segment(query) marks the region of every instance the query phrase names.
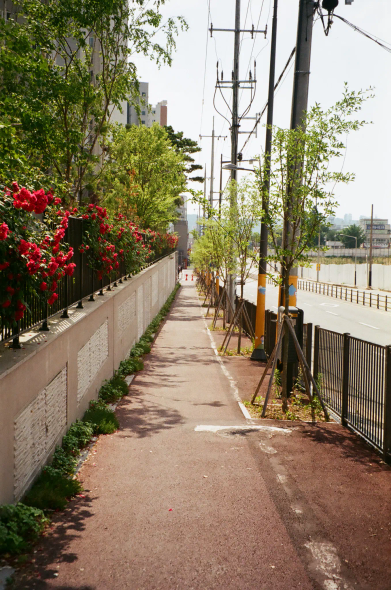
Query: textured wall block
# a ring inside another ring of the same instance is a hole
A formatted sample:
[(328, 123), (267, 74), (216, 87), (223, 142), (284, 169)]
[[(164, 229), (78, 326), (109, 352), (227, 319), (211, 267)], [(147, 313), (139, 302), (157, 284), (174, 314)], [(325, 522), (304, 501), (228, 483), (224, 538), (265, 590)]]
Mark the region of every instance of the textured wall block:
[(139, 339), (142, 335), (144, 331), (143, 327), (144, 325), (144, 294), (143, 285), (141, 285), (137, 290), (137, 338)]
[(106, 320), (92, 336), (86, 344), (79, 350), (77, 360), (78, 387), (77, 394), (77, 399), (79, 403), (87, 391), (90, 385), (95, 378), (109, 354), (108, 320)]
[(63, 369), (35, 399), (19, 414), (14, 423), (14, 496), (17, 501), (24, 493), (39, 470), (45, 463), (56, 442), (67, 422), (67, 366)]
[(119, 334), (121, 334), (127, 330), (135, 320), (136, 316), (136, 293), (134, 292), (126, 301), (119, 306), (118, 311), (118, 324), (117, 329)]

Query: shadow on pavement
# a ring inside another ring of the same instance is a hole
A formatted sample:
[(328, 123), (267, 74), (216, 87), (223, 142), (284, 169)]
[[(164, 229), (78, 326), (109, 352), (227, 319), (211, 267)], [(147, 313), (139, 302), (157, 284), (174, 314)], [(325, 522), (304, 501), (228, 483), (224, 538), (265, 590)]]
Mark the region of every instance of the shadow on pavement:
[[(15, 583), (11, 586), (12, 590), (23, 590), (27, 589), (42, 590), (47, 590), (53, 587), (50, 581), (55, 580), (60, 570), (54, 564), (61, 566), (62, 563), (72, 563), (78, 560), (78, 555), (68, 549), (73, 540), (81, 535), (85, 529), (85, 520), (93, 516), (92, 504), (96, 496), (84, 490), (85, 498), (78, 497), (70, 501), (66, 510), (53, 517), (54, 528), (49, 529), (47, 533), (34, 548), (34, 553), (31, 557), (27, 567), (19, 570)], [(76, 590), (76, 587), (66, 585), (58, 587), (62, 590)], [(94, 590), (93, 586), (77, 586), (77, 590)]]
[(306, 425), (304, 431), (305, 435), (313, 441), (322, 445), (328, 445), (336, 448), (341, 452), (344, 457), (361, 464), (366, 465), (370, 463), (380, 471), (387, 471), (391, 468), (381, 462), (381, 458), (370, 445), (359, 439), (357, 435), (348, 429), (344, 430), (338, 425), (338, 430), (323, 424)]
[(165, 407), (150, 400), (151, 399), (144, 400), (142, 394), (133, 392), (131, 398), (122, 403), (118, 410), (118, 416), (122, 432), (119, 436), (142, 438), (159, 433), (164, 430), (170, 429), (179, 424), (184, 424), (184, 420), (181, 414), (176, 410)]

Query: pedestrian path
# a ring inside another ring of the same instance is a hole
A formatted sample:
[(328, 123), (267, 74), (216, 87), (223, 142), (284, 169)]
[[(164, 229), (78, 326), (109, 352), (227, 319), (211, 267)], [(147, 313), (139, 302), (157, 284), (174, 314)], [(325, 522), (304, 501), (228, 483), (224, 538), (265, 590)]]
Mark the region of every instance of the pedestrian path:
[[(94, 590), (139, 589), (283, 589), (301, 588), (310, 590), (312, 586), (265, 486), (257, 465), (241, 432), (233, 427), (247, 424), (212, 348), (193, 283), (183, 286), (146, 363), (145, 370), (136, 377), (131, 386), (131, 395), (123, 400), (117, 411), (121, 427), (115, 435), (100, 438), (95, 453), (84, 466), (81, 475), (86, 490), (85, 497), (72, 502), (66, 516), (53, 530), (47, 551), (46, 564), (39, 587)], [(204, 425), (232, 427), (227, 430), (196, 428)]]
[(230, 365), (217, 357), (193, 283), (182, 280), (182, 287), (146, 361), (144, 370), (137, 374), (131, 385), (129, 396), (123, 399), (117, 409), (120, 428), (115, 434), (100, 438), (80, 473), (85, 491), (54, 519), (54, 527), (36, 549), (37, 579), (14, 588), (77, 590), (221, 590), (365, 589), (388, 590), (391, 573), (385, 559), (390, 547), (383, 524), (386, 520), (385, 490), (389, 490), (389, 471), (362, 450), (362, 443), (338, 425), (323, 425), (321, 429), (307, 425), (247, 420), (238, 403), (236, 386), (230, 374)]

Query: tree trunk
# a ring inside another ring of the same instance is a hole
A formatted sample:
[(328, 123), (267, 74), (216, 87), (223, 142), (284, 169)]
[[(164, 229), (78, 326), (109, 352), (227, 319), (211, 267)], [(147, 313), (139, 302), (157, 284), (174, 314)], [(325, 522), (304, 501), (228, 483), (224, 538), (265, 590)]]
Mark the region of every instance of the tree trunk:
[[(284, 324), (284, 334), (282, 350), (282, 361), (283, 365), (282, 382), (282, 409), (285, 413), (288, 408), (287, 399), (290, 392), (288, 390), (288, 365), (289, 343), (289, 333), (287, 328)], [(288, 315), (289, 311), (289, 270), (285, 268), (283, 277), (284, 297), (285, 315)]]

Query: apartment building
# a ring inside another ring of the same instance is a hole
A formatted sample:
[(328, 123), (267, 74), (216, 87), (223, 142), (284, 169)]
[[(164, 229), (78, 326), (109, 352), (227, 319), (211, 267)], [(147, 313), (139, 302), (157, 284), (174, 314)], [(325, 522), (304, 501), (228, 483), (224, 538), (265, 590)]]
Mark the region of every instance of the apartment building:
[(163, 126), (167, 125), (167, 101), (161, 101), (154, 106), (150, 105), (149, 100), (149, 82), (139, 82), (139, 93), (138, 106), (140, 110), (140, 114), (138, 114), (135, 107), (128, 102), (127, 113), (127, 124), (136, 125), (143, 125), (150, 127), (156, 122)]
[[(388, 222), (388, 219), (383, 219), (373, 218), (373, 238), (372, 242), (374, 248), (388, 248), (390, 243), (391, 235), (391, 226)], [(368, 248), (370, 247), (371, 225), (371, 218), (362, 218), (358, 221), (360, 226), (365, 233), (365, 238), (364, 247)]]

